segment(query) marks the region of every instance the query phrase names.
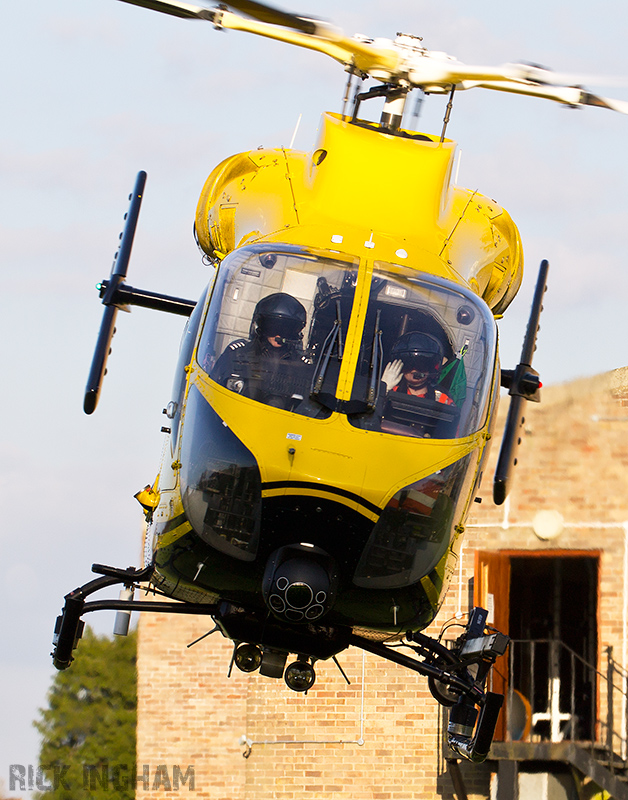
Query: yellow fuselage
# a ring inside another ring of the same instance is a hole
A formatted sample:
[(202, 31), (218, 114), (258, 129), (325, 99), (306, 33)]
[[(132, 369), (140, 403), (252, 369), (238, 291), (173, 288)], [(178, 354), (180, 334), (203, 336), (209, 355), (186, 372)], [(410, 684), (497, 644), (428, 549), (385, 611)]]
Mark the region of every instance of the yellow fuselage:
[[(359, 265), (344, 351), (335, 390), (339, 408), (321, 420), (266, 405), (228, 389), (211, 379), (195, 350), (187, 368), (187, 384), (179, 401), (182, 410), (176, 446), (165, 460), (160, 477), (160, 501), (154, 516), (153, 542), (159, 582), (167, 592), (181, 599), (215, 601), (218, 597), (256, 606), (268, 551), (292, 541), (302, 541), (298, 523), (299, 497), (310, 516), (321, 507), (337, 509), (339, 522), (346, 513), (347, 531), (364, 527), (364, 538), (402, 490), (465, 459), (466, 476), (458, 480), (460, 496), (439, 560), (410, 587), (362, 583), (345, 574), (332, 615), (334, 622), (392, 633), (427, 625), (438, 609), (455, 564), (465, 518), (483, 469), (498, 393), (498, 363), (495, 349), (485, 381), (484, 411), (477, 425), (459, 437), (417, 438), (354, 426), (341, 408), (352, 396), (375, 270), (383, 263), (418, 272), (481, 298), (495, 316), (501, 315), (516, 294), (522, 278), (522, 255), (518, 231), (507, 213), (491, 199), (452, 184), (455, 143), (417, 134), (403, 136), (384, 133), (368, 123), (350, 123), (337, 115), (325, 114), (316, 148), (312, 153), (261, 149), (233, 156), (218, 166), (207, 180), (198, 205), (195, 230), (205, 253), (220, 260), (246, 245), (295, 245), (353, 258)], [(280, 508), (294, 529), (277, 534), (277, 511), (263, 561), (230, 559), (195, 540), (193, 527), (184, 511), (180, 476), (182, 455), (192, 428), (185, 411), (191, 388), (206, 401), (224, 425), (252, 455), (259, 469), (262, 505), (289, 504)], [(211, 294), (202, 315), (212, 315)], [(341, 521), (335, 539), (343, 537)]]
[[(200, 245), (207, 253), (223, 255), (244, 244), (257, 241), (294, 242), (315, 247), (335, 249), (365, 257), (403, 264), (457, 281), (479, 295), (496, 315), (501, 314), (513, 299), (521, 283), (523, 262), (519, 233), (508, 213), (492, 199), (452, 184), (456, 143), (416, 133), (412, 139), (386, 133), (367, 123), (355, 125), (336, 114), (324, 114), (319, 139), (313, 152), (305, 153), (282, 149), (260, 149), (230, 157), (213, 170), (205, 184), (197, 207), (196, 228)], [(400, 261), (399, 250), (408, 254)]]

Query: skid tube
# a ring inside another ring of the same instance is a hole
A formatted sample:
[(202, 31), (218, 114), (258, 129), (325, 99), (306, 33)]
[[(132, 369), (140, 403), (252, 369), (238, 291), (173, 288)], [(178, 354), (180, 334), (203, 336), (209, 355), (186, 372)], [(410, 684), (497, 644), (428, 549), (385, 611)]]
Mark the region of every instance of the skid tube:
[[(427, 677), (431, 693), (440, 704), (451, 707), (448, 729), (448, 745), (458, 756), (474, 762), (483, 762), (488, 755), (504, 696), (485, 690), (484, 686), (489, 672), (496, 659), (505, 653), (509, 641), (508, 637), (500, 633), (485, 634), (487, 611), (474, 607), (464, 632), (450, 650), (438, 641), (419, 632), (408, 631), (403, 645), (413, 650), (416, 656), (409, 656), (382, 642), (377, 642), (341, 629), (326, 629), (332, 632), (334, 640), (322, 651), (313, 654), (313, 659), (333, 657), (351, 645), (383, 658)], [(125, 599), (112, 599), (87, 602), (89, 595), (118, 583), (130, 590), (150, 581), (154, 571), (152, 566), (142, 569), (122, 569), (94, 564), (91, 571), (101, 575), (67, 594), (62, 612), (57, 618), (53, 640), (52, 664), (59, 670), (67, 669), (73, 661), (73, 651), (77, 646), (84, 629), (83, 615), (92, 611), (113, 610), (129, 614), (133, 611), (211, 616), (224, 635), (239, 643), (240, 637), (233, 634), (233, 624), (242, 625), (237, 619), (244, 611), (227, 602), (211, 604)], [(256, 639), (249, 614), (241, 630), (248, 630)], [(299, 637), (298, 633), (289, 631), (287, 637)], [(280, 644), (260, 640), (254, 644)], [(263, 619), (260, 631), (268, 626)]]

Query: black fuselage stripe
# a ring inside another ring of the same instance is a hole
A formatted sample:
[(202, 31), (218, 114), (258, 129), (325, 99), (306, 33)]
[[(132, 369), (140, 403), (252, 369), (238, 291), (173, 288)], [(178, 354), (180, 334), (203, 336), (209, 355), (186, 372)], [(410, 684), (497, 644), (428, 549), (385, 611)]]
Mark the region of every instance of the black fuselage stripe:
[(185, 514), (181, 514), (166, 522), (162, 531), (162, 535), (178, 527), (182, 524), (188, 520)]
[(439, 595), (442, 590), (443, 586), (443, 579), (435, 569), (430, 572), (428, 577), (432, 582)]
[(262, 484), (262, 490), (269, 490), (287, 488), (305, 489), (317, 491), (321, 491), (341, 496), (353, 501), (364, 507), (372, 513), (380, 515), (382, 511), (379, 507), (363, 498), (359, 495), (344, 489), (318, 482), (296, 481), (284, 480), (286, 481), (273, 481)]

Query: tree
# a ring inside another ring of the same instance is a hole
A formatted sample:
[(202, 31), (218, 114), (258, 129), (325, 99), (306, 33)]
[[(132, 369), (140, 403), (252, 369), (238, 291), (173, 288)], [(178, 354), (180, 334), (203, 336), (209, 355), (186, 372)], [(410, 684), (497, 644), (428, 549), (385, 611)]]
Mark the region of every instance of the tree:
[(56, 674), (48, 694), (48, 708), (40, 709), (40, 718), (33, 723), (43, 738), (40, 753), (41, 783), (48, 783), (37, 787), (45, 792), (35, 796), (48, 800), (109, 800), (112, 796), (129, 800), (135, 797), (137, 684), (136, 667), (137, 635), (135, 631), (126, 637), (97, 636), (87, 627), (78, 647), (75, 660), (69, 669)]

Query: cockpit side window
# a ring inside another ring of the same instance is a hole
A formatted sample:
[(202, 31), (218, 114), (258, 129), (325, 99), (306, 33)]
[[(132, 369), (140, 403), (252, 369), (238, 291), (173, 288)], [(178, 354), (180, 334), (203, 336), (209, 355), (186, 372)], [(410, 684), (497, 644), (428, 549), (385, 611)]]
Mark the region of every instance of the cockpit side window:
[(167, 410), (168, 416), (172, 420), (170, 441), (172, 454), (176, 451), (177, 440), (181, 414), (181, 409), (186, 382), (186, 373), (185, 368), (190, 364), (205, 305), (208, 289), (206, 287), (185, 325), (181, 340), (178, 360), (173, 383), (172, 398)]
[(454, 284), (389, 264), (376, 261), (352, 397), (355, 403), (360, 397), (369, 399), (369, 412), (349, 416), (350, 422), (358, 427), (399, 435), (427, 438), (454, 438), (466, 436), (478, 430), (484, 421), (492, 377), (495, 352), (494, 322), (489, 310), (482, 301)]
[(207, 319), (198, 348), (197, 361), (213, 380), (230, 390), (260, 402), (310, 417), (325, 418), (331, 413), (357, 279), (357, 260), (344, 260), (303, 248), (279, 245), (271, 249), (266, 245), (240, 248), (225, 259), (220, 268)]

